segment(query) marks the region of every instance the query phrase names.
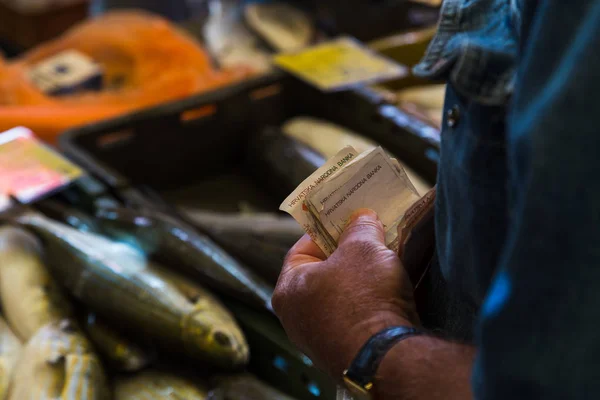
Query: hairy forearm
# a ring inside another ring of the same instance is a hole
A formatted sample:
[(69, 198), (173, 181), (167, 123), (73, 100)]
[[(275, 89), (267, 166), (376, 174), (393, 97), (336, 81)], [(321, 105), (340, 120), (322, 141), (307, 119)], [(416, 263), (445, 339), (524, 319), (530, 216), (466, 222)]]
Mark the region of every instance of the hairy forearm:
[(475, 356), (475, 347), (454, 343), (433, 337), (420, 336), (407, 339), (399, 343), (387, 354), (379, 368), (374, 388), (376, 400), (435, 400), (439, 399), (448, 400), (458, 399), (463, 400), (472, 398), (470, 381), (472, 368)]

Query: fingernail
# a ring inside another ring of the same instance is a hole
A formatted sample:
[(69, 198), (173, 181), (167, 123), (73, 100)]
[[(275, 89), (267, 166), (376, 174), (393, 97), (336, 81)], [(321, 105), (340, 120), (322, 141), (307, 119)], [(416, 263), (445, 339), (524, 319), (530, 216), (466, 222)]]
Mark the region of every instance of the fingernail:
[(370, 209), (366, 208), (362, 208), (357, 210), (353, 212), (348, 220), (348, 224), (352, 223), (359, 220), (363, 219), (374, 220), (372, 219), (379, 220), (378, 216), (376, 212)]

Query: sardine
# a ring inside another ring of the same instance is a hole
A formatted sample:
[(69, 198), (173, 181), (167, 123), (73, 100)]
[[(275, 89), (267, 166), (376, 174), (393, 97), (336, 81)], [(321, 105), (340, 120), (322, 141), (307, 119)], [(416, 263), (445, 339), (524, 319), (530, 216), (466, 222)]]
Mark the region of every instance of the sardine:
[(36, 203), (35, 208), (48, 217), (71, 226), (79, 231), (96, 233), (100, 232), (99, 228), (93, 217), (82, 212), (72, 207), (63, 204), (55, 200), (44, 200)]
[(243, 374), (239, 375), (220, 377), (217, 379), (218, 387), (210, 392), (208, 398), (210, 400), (292, 400), (294, 399), (271, 387), (250, 374)]
[(205, 292), (199, 307), (195, 298), (193, 302), (173, 285), (150, 270), (151, 263), (144, 254), (122, 243), (118, 243), (98, 235), (81, 232), (37, 214), (28, 213), (19, 217), (19, 222), (42, 238), (53, 274), (66, 286), (73, 295), (92, 310), (153, 341), (155, 345), (169, 348), (194, 358), (207, 361), (224, 368), (236, 368), (246, 364), (249, 356), (248, 346), (242, 333), (229, 312), (209, 292)]
[(106, 384), (106, 380), (103, 368), (91, 345), (85, 336), (67, 319), (60, 322), (51, 323), (40, 329), (26, 344), (16, 368), (9, 392), (8, 400), (41, 399), (66, 400), (104, 400), (110, 399), (110, 394)]
[(122, 372), (135, 372), (147, 367), (153, 357), (150, 353), (135, 343), (126, 335), (110, 326), (100, 317), (93, 313), (88, 313), (85, 318), (84, 324), (85, 330), (90, 339), (101, 356), (115, 369)]
[(52, 277), (42, 261), (42, 249), (41, 244), (35, 236), (20, 228), (10, 226), (0, 227), (0, 297), (4, 314), (9, 324), (21, 340), (25, 342), (42, 327), (51, 322), (59, 321), (72, 315), (72, 308), (58, 285)]
[[(328, 158), (333, 157), (339, 151), (346, 146), (352, 146), (360, 153), (370, 150), (378, 146), (377, 143), (357, 133), (346, 128), (330, 122), (310, 117), (297, 117), (287, 121), (282, 127), (284, 134), (293, 138), (313, 148)], [(402, 163), (401, 164), (407, 174), (419, 193), (423, 194), (430, 190), (432, 186), (413, 170)]]
[(21, 343), (1, 316), (0, 319), (0, 399), (5, 399), (8, 392), (9, 385), (12, 379), (13, 373), (22, 350)]
[(187, 216), (189, 220), (205, 232), (227, 251), (237, 258), (251, 267), (260, 275), (271, 283), (275, 283), (281, 271), (284, 259), (290, 248), (303, 236), (304, 232), (298, 223), (290, 217), (285, 217), (267, 213), (248, 214), (224, 213), (214, 213), (206, 211), (186, 209), (182, 209), (182, 213)]
[(274, 1), (266, 3), (252, 3), (245, 6), (244, 13), (247, 24), (265, 40), (272, 48), (278, 52), (286, 52), (299, 50), (310, 44), (315, 35), (315, 29), (313, 23), (308, 15), (301, 10), (288, 3)]
[(114, 389), (114, 400), (202, 400), (206, 399), (208, 394), (206, 389), (200, 384), (179, 376), (170, 373), (153, 370), (138, 373), (132, 376), (119, 377), (115, 380)]
[(165, 265), (177, 268), (182, 272), (197, 278), (202, 283), (213, 289), (238, 298), (246, 303), (271, 310), (271, 302), (272, 288), (265, 282), (232, 257), (209, 238), (195, 229), (163, 213), (155, 211), (120, 208), (99, 210), (97, 216), (107, 234), (116, 240), (128, 243), (143, 250), (147, 254), (158, 257)]
[(326, 157), (312, 146), (308, 146), (295, 139), (283, 134), (280, 129), (271, 127), (263, 130), (259, 136), (252, 141), (249, 152), (252, 156), (248, 161), (256, 180), (266, 186), (275, 197), (284, 198), (301, 184), (304, 180), (325, 163)]

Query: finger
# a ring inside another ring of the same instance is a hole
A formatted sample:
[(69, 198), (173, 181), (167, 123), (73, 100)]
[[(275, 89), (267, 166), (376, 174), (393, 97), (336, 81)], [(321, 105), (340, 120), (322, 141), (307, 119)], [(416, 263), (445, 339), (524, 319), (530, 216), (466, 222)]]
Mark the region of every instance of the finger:
[(282, 274), (291, 269), (297, 266), (309, 263), (324, 261), (327, 257), (317, 245), (312, 240), (308, 234), (305, 234), (290, 250), (286, 256), (282, 270)]
[(383, 223), (379, 219), (377, 215), (373, 210), (367, 209), (359, 209), (352, 214), (347, 225), (338, 242), (338, 246), (342, 246), (347, 242), (357, 241), (372, 242), (385, 245), (385, 235)]

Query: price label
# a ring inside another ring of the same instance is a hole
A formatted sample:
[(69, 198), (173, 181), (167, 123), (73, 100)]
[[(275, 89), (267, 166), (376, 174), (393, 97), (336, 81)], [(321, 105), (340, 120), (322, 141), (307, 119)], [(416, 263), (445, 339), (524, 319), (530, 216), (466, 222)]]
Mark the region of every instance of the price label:
[(75, 165), (37, 140), (28, 128), (18, 127), (0, 134), (0, 211), (8, 208), (11, 204), (10, 195), (25, 204), (34, 201), (47, 194), (63, 187), (83, 175), (83, 171)]
[(293, 74), (324, 91), (333, 91), (345, 89), (359, 84), (374, 83), (390, 79), (402, 77), (408, 75), (408, 71), (406, 67), (392, 61), (370, 50), (359, 42), (351, 38), (343, 37), (296, 52), (277, 55), (274, 59), (276, 65)]

